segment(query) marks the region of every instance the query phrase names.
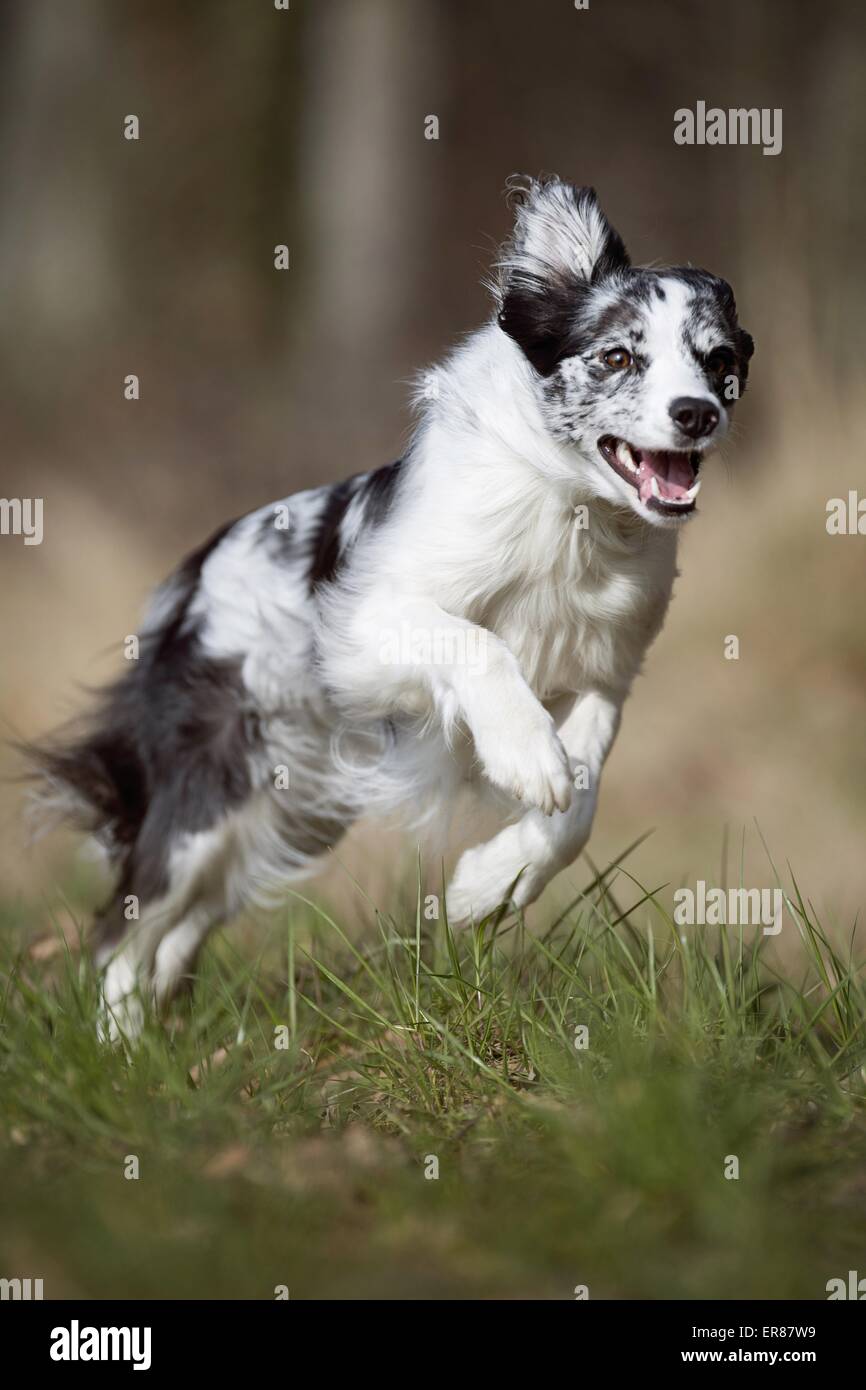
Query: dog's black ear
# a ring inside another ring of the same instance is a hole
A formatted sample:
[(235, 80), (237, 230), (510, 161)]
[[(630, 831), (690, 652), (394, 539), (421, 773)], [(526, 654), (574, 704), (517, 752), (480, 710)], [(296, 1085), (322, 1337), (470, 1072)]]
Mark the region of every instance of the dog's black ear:
[(498, 262), (499, 279), (495, 288), (499, 305), (499, 325), (515, 340), (538, 371), (548, 375), (561, 357), (563, 340), (575, 318), (580, 302), (591, 286), (629, 266), (630, 260), (621, 238), (608, 221), (592, 188), (574, 186), (557, 179), (542, 180), (515, 178), (509, 181), (508, 192), (516, 209), (515, 226)]
[(738, 362), (737, 366), (741, 392), (745, 390), (749, 372), (749, 364), (754, 352), (754, 340), (748, 332), (738, 327), (735, 332), (734, 338)]
[(754, 341), (751, 335), (743, 329), (738, 328), (736, 334), (736, 341), (738, 353), (744, 362), (748, 362), (752, 357), (754, 353)]

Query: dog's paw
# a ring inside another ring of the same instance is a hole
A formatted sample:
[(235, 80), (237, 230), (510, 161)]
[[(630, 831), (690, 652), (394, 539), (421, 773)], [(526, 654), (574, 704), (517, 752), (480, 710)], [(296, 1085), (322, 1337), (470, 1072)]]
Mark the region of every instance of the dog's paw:
[(521, 857), (519, 847), (508, 840), (507, 832), (503, 832), (507, 843), (500, 843), (502, 836), (491, 842), (465, 851), (461, 857), (446, 892), (446, 908), (449, 925), (462, 925), (472, 920), (479, 921), (493, 912), (508, 899), (521, 908), (535, 900), (544, 885), (534, 866)]
[(137, 1040), (144, 1026), (145, 1010), (137, 972), (122, 953), (110, 961), (101, 984), (97, 1026), (97, 1036), (102, 1043), (133, 1042)]
[(557, 810), (564, 812), (569, 809), (573, 794), (573, 782), (568, 756), (554, 729), (552, 721), (547, 716), (544, 722), (539, 721), (527, 729), (510, 732), (505, 738), (495, 733), (476, 735), (476, 746), (485, 774), (493, 784), (528, 807), (536, 808), (549, 817)]
[(97, 1037), (102, 1044), (116, 1044), (122, 1042), (132, 1043), (138, 1040), (144, 1025), (144, 1007), (138, 996), (131, 995), (111, 1005), (102, 997), (97, 1017)]

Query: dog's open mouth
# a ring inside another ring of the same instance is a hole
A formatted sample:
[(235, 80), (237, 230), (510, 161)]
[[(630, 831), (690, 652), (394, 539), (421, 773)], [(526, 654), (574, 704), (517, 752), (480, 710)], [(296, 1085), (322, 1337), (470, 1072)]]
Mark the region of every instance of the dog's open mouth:
[(650, 509), (669, 515), (684, 515), (694, 510), (700, 485), (697, 475), (700, 465), (700, 454), (696, 451), (684, 452), (641, 449), (613, 436), (604, 436), (597, 442), (600, 452), (607, 463), (619, 476), (634, 487), (641, 501)]

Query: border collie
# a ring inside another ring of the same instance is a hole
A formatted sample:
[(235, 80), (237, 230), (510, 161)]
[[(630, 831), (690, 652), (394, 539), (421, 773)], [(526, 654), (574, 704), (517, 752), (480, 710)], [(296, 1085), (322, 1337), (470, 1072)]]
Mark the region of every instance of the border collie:
[(106, 1035), (137, 1033), (145, 994), (162, 1006), (190, 975), (208, 931), (246, 904), (278, 901), (281, 886), (313, 870), (359, 814), (397, 812), (412, 827), (441, 816), (467, 782), (500, 806), (502, 829), (463, 855), (450, 882), (445, 906), (451, 921), (480, 920), (505, 900), (524, 907), (581, 851), (590, 834), (601, 771), (617, 732), (623, 702), (666, 613), (675, 576), (678, 531), (695, 510), (702, 459), (726, 431), (732, 403), (744, 389), (753, 340), (738, 324), (733, 293), (727, 282), (701, 269), (636, 269), (592, 190), (552, 179), (511, 181), (516, 223), (492, 278), (495, 312), (418, 385), (419, 420), (405, 458), (383, 468), (290, 496), (227, 525), (185, 560), (156, 594), (142, 626), (138, 659), (104, 694), (84, 727), (62, 733), (36, 752), (45, 800), (104, 844), (116, 869), (116, 891), (95, 922), (95, 959), (105, 974)]

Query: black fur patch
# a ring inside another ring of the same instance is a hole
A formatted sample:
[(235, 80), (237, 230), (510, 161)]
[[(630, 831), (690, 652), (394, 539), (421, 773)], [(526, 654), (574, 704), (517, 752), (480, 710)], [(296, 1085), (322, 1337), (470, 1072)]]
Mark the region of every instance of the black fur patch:
[(321, 584), (332, 582), (337, 576), (346, 554), (345, 518), (350, 505), (357, 499), (358, 505), (363, 507), (362, 526), (373, 527), (382, 523), (392, 507), (404, 465), (402, 459), (369, 473), (356, 475), (331, 487), (328, 492), (324, 507), (313, 531), (308, 576), (311, 593)]
[(364, 509), (364, 521), (374, 526), (380, 524), (385, 520), (391, 509), (403, 468), (403, 460), (399, 459), (394, 462), (384, 466), (367, 475), (363, 488)]
[(537, 372), (543, 376), (549, 376), (568, 353), (567, 346), (582, 299), (589, 293), (588, 284), (577, 280), (550, 280), (532, 279), (524, 274), (519, 285), (507, 292), (498, 319), (499, 326), (516, 342)]
[(336, 576), (342, 556), (341, 526), (356, 487), (356, 480), (351, 478), (332, 486), (328, 491), (325, 504), (312, 536), (310, 561), (308, 575), (310, 590), (314, 591), (318, 585), (332, 581)]

